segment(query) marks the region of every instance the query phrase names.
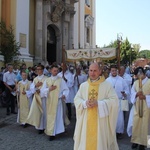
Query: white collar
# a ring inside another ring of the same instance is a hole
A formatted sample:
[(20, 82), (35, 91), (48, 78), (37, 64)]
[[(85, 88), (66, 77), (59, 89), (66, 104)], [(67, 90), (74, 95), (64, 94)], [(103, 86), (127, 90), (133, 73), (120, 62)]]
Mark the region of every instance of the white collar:
[(100, 79), (100, 75), (96, 80), (92, 80), (90, 79), (91, 82), (95, 82), (99, 80)]
[(42, 79), (44, 76), (44, 74), (40, 75), (38, 75), (38, 79)]
[(148, 78), (147, 76), (146, 79), (145, 77), (142, 81), (142, 84), (145, 84), (147, 82)]
[(56, 76), (51, 75), (51, 79), (54, 80), (58, 79), (58, 78), (57, 74)]
[(28, 82), (27, 78), (26, 80), (21, 80), (22, 84), (26, 84)]
[(111, 75), (112, 80), (113, 79), (117, 79), (118, 77), (118, 75), (115, 76), (115, 77)]

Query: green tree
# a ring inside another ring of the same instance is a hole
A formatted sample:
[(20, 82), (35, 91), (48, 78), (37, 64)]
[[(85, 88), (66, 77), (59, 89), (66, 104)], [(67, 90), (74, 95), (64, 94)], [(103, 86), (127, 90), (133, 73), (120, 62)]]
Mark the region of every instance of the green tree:
[(144, 58), (150, 58), (150, 50), (143, 50), (139, 52), (139, 56), (137, 57)]
[(4, 57), (4, 64), (9, 63), (13, 63), (13, 58), (19, 55), (20, 55), (19, 50), (20, 48), (20, 44), (17, 42), (16, 42), (14, 34), (14, 30), (11, 24), (7, 29), (5, 22), (1, 21), (3, 22), (0, 22), (0, 55), (3, 55)]
[[(120, 60), (122, 64), (125, 64), (130, 63), (137, 58), (137, 53), (138, 55), (140, 45), (136, 44), (135, 43), (133, 48), (130, 46), (132, 45), (129, 41), (127, 37), (124, 41), (121, 41), (120, 46)], [(105, 45), (105, 47), (112, 47), (117, 49), (117, 53), (118, 51), (118, 44), (119, 44), (117, 40), (113, 41), (111, 41), (109, 45)], [(117, 57), (116, 59), (108, 61), (110, 63), (117, 63)]]

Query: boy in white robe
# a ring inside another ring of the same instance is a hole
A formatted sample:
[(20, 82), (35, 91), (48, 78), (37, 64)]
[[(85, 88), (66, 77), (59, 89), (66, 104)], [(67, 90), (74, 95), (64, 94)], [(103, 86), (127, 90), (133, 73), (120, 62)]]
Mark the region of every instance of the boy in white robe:
[(24, 71), (21, 72), (22, 80), (18, 82), (17, 87), (17, 93), (19, 94), (18, 103), (18, 113), (17, 122), (21, 124), (25, 127), (27, 126), (26, 122), (29, 112), (31, 102), (30, 104), (30, 102), (32, 98), (32, 94), (30, 90), (30, 88), (31, 82), (27, 80), (27, 73)]

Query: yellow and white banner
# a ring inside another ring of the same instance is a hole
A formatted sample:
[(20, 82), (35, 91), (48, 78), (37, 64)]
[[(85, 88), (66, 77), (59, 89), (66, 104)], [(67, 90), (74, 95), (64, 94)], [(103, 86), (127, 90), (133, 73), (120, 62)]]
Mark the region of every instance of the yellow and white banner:
[(84, 60), (93, 60), (98, 58), (103, 59), (109, 60), (112, 59), (116, 58), (116, 48), (98, 48), (94, 49), (79, 49), (65, 50), (66, 54), (66, 60), (69, 61)]

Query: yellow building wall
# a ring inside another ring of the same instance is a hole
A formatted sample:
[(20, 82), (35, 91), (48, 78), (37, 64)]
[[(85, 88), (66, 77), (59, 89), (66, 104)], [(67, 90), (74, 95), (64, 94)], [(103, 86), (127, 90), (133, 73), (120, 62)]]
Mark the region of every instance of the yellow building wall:
[(13, 27), (15, 36), (16, 34), (16, 8), (17, 10), (16, 6), (17, 8), (16, 4), (17, 6), (17, 1), (15, 0), (10, 0), (11, 2), (11, 4), (10, 9), (11, 7), (10, 14), (11, 12), (10, 17), (10, 23)]
[(10, 15), (11, 11), (11, 0), (2, 0), (2, 19), (6, 24), (7, 27), (9, 27), (10, 23), (10, 17), (11, 13)]
[(12, 25), (14, 29), (14, 35), (16, 32), (15, 33), (16, 23), (16, 0), (0, 0), (0, 6), (1, 10), (0, 12), (1, 20), (5, 22), (7, 27), (10, 27), (8, 26)]
[[(13, 26), (14, 32), (15, 37), (16, 35), (16, 15), (17, 11), (16, 13), (17, 7), (17, 0), (0, 0), (0, 21), (3, 20), (6, 24), (7, 28), (8, 27), (11, 25)], [(30, 0), (30, 26), (29, 45), (29, 50), (30, 54), (35, 54), (33, 53), (34, 49), (34, 8), (35, 2), (34, 0)], [(25, 62), (27, 66), (33, 66), (33, 62)], [(1, 60), (0, 63), (0, 67), (4, 66), (3, 62)]]

